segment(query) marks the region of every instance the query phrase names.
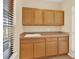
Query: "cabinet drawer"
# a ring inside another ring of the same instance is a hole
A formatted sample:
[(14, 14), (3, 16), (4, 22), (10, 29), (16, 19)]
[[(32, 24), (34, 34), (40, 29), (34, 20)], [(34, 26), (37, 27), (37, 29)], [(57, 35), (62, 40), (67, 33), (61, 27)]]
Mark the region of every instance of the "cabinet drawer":
[(21, 44), (29, 43), (33, 43), (33, 40), (31, 39), (22, 39), (20, 40)]
[(45, 39), (41, 38), (37, 38), (39, 39), (35, 39), (34, 42), (35, 43), (39, 43), (42, 42), (40, 43), (45, 42)]
[(64, 37), (59, 37), (59, 40), (66, 41), (70, 38), (67, 36), (62, 36)]
[(53, 38), (48, 38), (47, 37), (46, 42), (50, 42), (58, 40), (57, 39), (57, 37), (51, 37)]

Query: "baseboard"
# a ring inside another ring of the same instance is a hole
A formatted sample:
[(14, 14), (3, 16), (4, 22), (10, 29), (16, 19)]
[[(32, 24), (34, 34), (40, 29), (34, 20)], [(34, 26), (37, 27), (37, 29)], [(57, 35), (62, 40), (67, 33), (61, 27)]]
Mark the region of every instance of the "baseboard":
[(69, 56), (73, 58), (75, 58), (75, 54), (73, 53), (68, 53)]
[(13, 55), (8, 59), (15, 59), (15, 58), (17, 55), (16, 51), (15, 53), (11, 54)]

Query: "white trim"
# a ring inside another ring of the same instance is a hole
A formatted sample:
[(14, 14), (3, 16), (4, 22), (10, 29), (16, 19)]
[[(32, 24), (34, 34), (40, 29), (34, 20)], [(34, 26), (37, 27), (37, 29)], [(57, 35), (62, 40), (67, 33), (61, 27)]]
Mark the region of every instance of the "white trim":
[(73, 58), (75, 58), (75, 53), (68, 53), (69, 56)]

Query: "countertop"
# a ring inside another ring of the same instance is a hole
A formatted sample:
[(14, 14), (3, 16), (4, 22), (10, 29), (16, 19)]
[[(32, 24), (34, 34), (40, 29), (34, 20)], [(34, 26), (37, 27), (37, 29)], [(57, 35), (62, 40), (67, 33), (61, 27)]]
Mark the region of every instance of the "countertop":
[[(69, 33), (65, 32), (24, 32), (20, 34), (20, 39), (24, 39), (31, 38), (39, 38), (52, 37), (58, 37), (65, 36), (69, 36)], [(27, 34), (41, 34), (41, 36), (29, 37), (23, 37)]]

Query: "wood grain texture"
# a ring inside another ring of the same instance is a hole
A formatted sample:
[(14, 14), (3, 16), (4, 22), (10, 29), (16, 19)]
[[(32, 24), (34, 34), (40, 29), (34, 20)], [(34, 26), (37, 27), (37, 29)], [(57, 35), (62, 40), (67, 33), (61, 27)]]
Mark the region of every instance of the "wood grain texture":
[(43, 17), (44, 21), (44, 24), (47, 25), (54, 25), (54, 19), (55, 15), (54, 17), (54, 11), (52, 10), (43, 10), (43, 15), (44, 19)]
[(46, 56), (50, 56), (57, 55), (57, 38), (51, 37), (53, 38), (46, 38)]
[(69, 42), (68, 37), (59, 37), (59, 54), (64, 54), (69, 52)]
[(46, 9), (42, 10), (42, 9), (31, 8), (23, 7), (22, 10), (22, 24), (25, 26), (63, 26), (64, 24), (64, 11), (60, 10), (50, 10)]
[[(42, 37), (36, 38), (24, 38), (22, 39), (21, 37), (20, 42), (20, 58), (23, 59), (37, 58), (42, 57), (47, 57), (57, 55), (55, 56), (60, 55), (67, 54), (69, 51), (69, 36), (59, 36), (61, 37), (57, 36), (53, 37), (55, 36), (51, 37), (46, 37), (40, 38)], [(46, 34), (46, 33), (45, 32), (45, 34)]]
[(21, 43), (20, 50), (20, 59), (26, 59), (33, 58), (33, 43), (29, 41), (25, 40), (21, 40), (21, 41), (20, 45)]
[(43, 39), (36, 39), (34, 43), (34, 57), (36, 58), (37, 57), (41, 57), (45, 56), (45, 40)]
[(64, 11), (55, 10), (55, 25), (62, 26), (60, 25), (64, 25)]
[(34, 24), (37, 25), (43, 25), (43, 17), (42, 10), (39, 9), (35, 9), (35, 11), (34, 16), (35, 14), (34, 20)]
[(25, 25), (33, 25), (34, 23), (34, 12), (33, 8), (27, 8), (23, 7), (22, 10), (22, 24)]

